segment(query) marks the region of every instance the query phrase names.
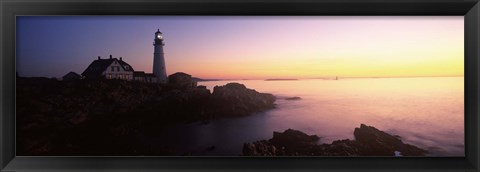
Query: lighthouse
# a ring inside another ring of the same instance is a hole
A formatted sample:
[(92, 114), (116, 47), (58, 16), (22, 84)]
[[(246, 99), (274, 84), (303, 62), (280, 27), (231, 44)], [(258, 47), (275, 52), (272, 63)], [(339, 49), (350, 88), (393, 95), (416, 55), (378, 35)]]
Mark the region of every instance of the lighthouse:
[(156, 77), (157, 78), (157, 82), (162, 83), (166, 83), (167, 81), (167, 77), (165, 63), (163, 47), (164, 46), (163, 37), (162, 33), (158, 30), (155, 32), (155, 36), (153, 45), (154, 47), (154, 52), (153, 69), (153, 73)]

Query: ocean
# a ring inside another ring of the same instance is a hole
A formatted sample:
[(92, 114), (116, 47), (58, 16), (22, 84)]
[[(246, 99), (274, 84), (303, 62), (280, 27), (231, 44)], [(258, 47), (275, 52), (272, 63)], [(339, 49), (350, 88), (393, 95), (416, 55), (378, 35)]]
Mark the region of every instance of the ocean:
[[(335, 140), (344, 139), (354, 139), (353, 130), (363, 124), (369, 125), (393, 135), (399, 135), (404, 142), (428, 150), (428, 156), (465, 156), (464, 127), (464, 77), (416, 77), (414, 78), (355, 78), (334, 80), (320, 79), (311, 79), (272, 81), (257, 80), (217, 81), (199, 82), (198, 85), (203, 85), (212, 91), (214, 86), (235, 82), (243, 84), (260, 92), (271, 93), (277, 97), (276, 108), (244, 117), (220, 119), (214, 120), (208, 123), (194, 123), (178, 125), (159, 132), (160, 138), (149, 140), (160, 143), (156, 146), (167, 147), (200, 156), (237, 156), (242, 154), (243, 143), (272, 138), (274, 130), (282, 132), (289, 128), (299, 130), (310, 135), (315, 134), (321, 137), (319, 143), (330, 143)], [(285, 100), (289, 97), (300, 97), (300, 100)]]

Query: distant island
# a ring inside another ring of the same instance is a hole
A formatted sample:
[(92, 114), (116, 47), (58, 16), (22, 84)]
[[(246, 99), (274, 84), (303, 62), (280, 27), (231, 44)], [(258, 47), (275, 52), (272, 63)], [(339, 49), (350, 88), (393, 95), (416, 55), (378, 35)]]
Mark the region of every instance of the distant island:
[(192, 80), (196, 82), (202, 82), (217, 81), (231, 81), (246, 80), (251, 80), (249, 79), (206, 79), (202, 78), (192, 77)]
[(299, 79), (289, 78), (272, 78), (270, 79), (265, 79), (265, 81), (286, 81), (297, 80)]

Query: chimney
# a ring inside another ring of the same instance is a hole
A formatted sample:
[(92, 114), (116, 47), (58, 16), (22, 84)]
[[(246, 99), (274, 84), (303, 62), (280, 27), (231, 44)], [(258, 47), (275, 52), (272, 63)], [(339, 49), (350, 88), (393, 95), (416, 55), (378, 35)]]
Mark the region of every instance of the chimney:
[(102, 57), (98, 56), (98, 60), (102, 59), (100, 58)]
[(110, 59), (112, 59), (112, 55), (110, 55)]
[(122, 61), (122, 57), (119, 57), (120, 61)]

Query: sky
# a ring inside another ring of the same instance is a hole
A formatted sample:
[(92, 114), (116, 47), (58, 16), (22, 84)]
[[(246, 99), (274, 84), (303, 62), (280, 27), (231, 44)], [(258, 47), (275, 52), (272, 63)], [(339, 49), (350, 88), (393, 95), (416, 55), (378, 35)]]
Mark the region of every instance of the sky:
[(33, 77), (61, 77), (71, 71), (81, 74), (98, 56), (106, 59), (110, 54), (114, 57), (121, 57), (137, 71), (152, 73), (154, 33), (159, 29), (163, 33), (165, 41), (164, 49), (167, 73), (184, 72), (200, 78), (219, 79), (315, 78), (330, 77), (397, 77), (420, 76), (464, 76), (464, 20), (463, 16), (17, 16), (16, 49), (17, 71), (20, 76)]

